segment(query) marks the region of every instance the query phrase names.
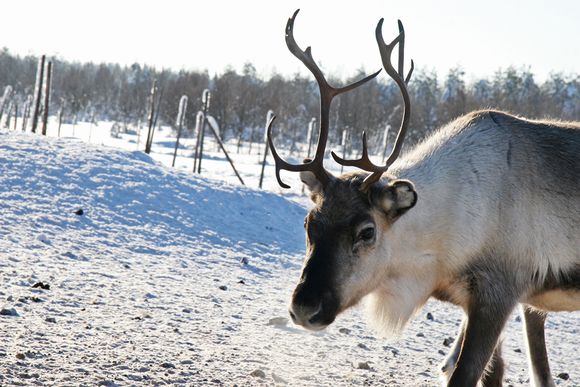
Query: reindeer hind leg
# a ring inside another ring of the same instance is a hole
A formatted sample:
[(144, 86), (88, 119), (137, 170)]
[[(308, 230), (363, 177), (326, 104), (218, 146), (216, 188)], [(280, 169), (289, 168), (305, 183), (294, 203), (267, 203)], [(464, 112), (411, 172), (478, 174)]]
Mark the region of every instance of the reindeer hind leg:
[(453, 346), (449, 354), (448, 354), (441, 367), (442, 372), (446, 381), (448, 381), (455, 367), (459, 357), (464, 338), (466, 323), (467, 325), (467, 317), (465, 316), (462, 322), (457, 336), (453, 344)]
[(530, 374), (534, 387), (553, 387), (555, 384), (551, 376), (545, 340), (545, 324), (546, 314), (524, 305), (522, 305), (525, 328), (525, 332), (528, 349), (528, 357)]

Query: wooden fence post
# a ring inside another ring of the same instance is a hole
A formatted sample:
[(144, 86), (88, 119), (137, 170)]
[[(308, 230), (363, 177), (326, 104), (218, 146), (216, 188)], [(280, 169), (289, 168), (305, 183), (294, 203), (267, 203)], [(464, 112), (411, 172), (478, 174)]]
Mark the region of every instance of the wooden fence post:
[(50, 97), (51, 91), (52, 67), (52, 61), (48, 61), (46, 68), (46, 74), (44, 86), (44, 97), (43, 110), (42, 131), (42, 135), (46, 135), (47, 131), (47, 124), (49, 112)]
[(36, 133), (36, 131), (38, 124), (38, 118), (40, 111), (42, 87), (44, 75), (45, 55), (42, 55), (38, 63), (36, 79), (34, 94), (34, 103), (32, 111), (32, 133)]
[(157, 91), (157, 80), (154, 80), (151, 88), (149, 100), (148, 126), (148, 132), (145, 147), (145, 153), (149, 154), (151, 150), (152, 127), (154, 122), (155, 112), (155, 98)]
[(200, 132), (205, 119), (202, 111), (198, 111), (197, 115), (196, 116), (196, 122), (194, 135), (196, 139), (194, 151), (194, 155), (193, 172), (195, 173), (197, 169), (198, 156), (199, 152), (199, 146)]
[(209, 109), (211, 96), (209, 89), (205, 89), (202, 94), (203, 112), (203, 120), (201, 124), (200, 131), (198, 134), (198, 142), (197, 146), (199, 149), (197, 167), (197, 173), (201, 173), (201, 163), (203, 156), (203, 149), (205, 133), (205, 125), (206, 121), (205, 117)]
[(384, 164), (386, 158), (388, 143), (388, 136), (390, 128), (390, 126), (388, 123), (385, 127), (383, 138), (383, 154), (382, 159)]
[(187, 108), (188, 98), (186, 95), (183, 95), (180, 100), (177, 118), (176, 121), (177, 128), (178, 128), (172, 164), (172, 167), (175, 167), (175, 163), (181, 135), (182, 129), (185, 123), (186, 112)]

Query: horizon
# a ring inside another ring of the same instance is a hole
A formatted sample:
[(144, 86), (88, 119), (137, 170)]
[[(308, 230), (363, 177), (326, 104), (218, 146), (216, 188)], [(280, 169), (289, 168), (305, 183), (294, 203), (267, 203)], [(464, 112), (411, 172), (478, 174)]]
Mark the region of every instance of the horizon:
[[(310, 76), (302, 64), (288, 52), (284, 40), (284, 26), (296, 8), (302, 8), (295, 23), (295, 37), (301, 49), (311, 45), (314, 57), (325, 73), (343, 79), (354, 74), (360, 69), (370, 72), (382, 67), (374, 36), (374, 29), (378, 20), (384, 16), (383, 34), (387, 42), (397, 35), (396, 20), (402, 19), (406, 33), (406, 67), (412, 57), (418, 69), (435, 72), (440, 79), (453, 68), (459, 67), (464, 71), (466, 80), (488, 78), (497, 71), (511, 67), (518, 69), (528, 68), (539, 82), (544, 81), (551, 73), (580, 74), (580, 50), (569, 49), (574, 37), (580, 35), (580, 24), (573, 20), (580, 10), (580, 5), (571, 0), (559, 0), (556, 5), (543, 0), (503, 3), (498, 0), (491, 0), (484, 5), (448, 0), (436, 2), (417, 0), (401, 4), (375, 0), (361, 0), (355, 4), (342, 0), (329, 7), (322, 3), (302, 4), (303, 0), (293, 0), (282, 4), (258, 0), (249, 0), (243, 3), (225, 0), (215, 0), (210, 3), (187, 3), (174, 0), (164, 0), (162, 8), (157, 1), (138, 2), (127, 1), (120, 4), (107, 0), (88, 7), (69, 0), (58, 0), (49, 4), (36, 0), (23, 0), (3, 7), (7, 15), (26, 14), (28, 19), (9, 17), (0, 26), (1, 45), (17, 56), (47, 54), (71, 62), (111, 63), (126, 66), (136, 63), (162, 69), (207, 72), (212, 76), (231, 68), (240, 73), (244, 63), (252, 63), (260, 77), (268, 77), (275, 73), (288, 77), (297, 73)], [(22, 29), (24, 21), (30, 27)]]
[[(15, 53), (7, 47), (0, 47), (0, 50), (7, 50), (8, 54), (15, 57), (25, 58), (29, 56), (38, 60), (41, 55), (45, 55), (48, 60), (54, 60), (70, 64), (78, 64), (82, 65), (89, 64), (95, 65), (118, 66), (122, 68), (129, 68), (136, 64), (142, 68), (147, 68), (152, 69), (157, 72), (169, 71), (175, 74), (181, 71), (200, 74), (207, 73), (210, 79), (215, 76), (219, 77), (229, 71), (233, 71), (238, 74), (242, 74), (242, 68), (248, 64), (255, 67), (253, 63), (247, 62), (241, 65), (241, 68), (235, 68), (231, 65), (227, 65), (218, 72), (213, 72), (209, 69), (193, 69), (164, 67), (160, 67), (147, 63), (131, 62), (133, 63), (123, 63), (107, 61), (87, 61), (73, 60), (59, 56), (46, 54), (26, 53), (28, 54)], [(494, 71), (484, 76), (478, 76), (469, 73), (460, 65), (450, 68), (444, 73), (438, 73), (435, 69), (422, 67), (415, 65), (413, 75), (424, 73), (430, 76), (435, 75), (438, 83), (441, 84), (445, 82), (445, 78), (451, 71), (458, 70), (462, 72), (462, 78), (466, 85), (472, 85), (482, 80), (491, 80), (496, 74), (505, 72), (510, 70), (514, 70), (518, 73), (522, 73), (526, 72), (532, 75), (536, 83), (541, 84), (547, 81), (551, 75), (561, 75), (566, 79), (579, 77), (580, 73), (575, 72), (555, 71), (551, 71), (546, 74), (540, 80), (537, 74), (527, 65), (516, 66), (510, 65), (504, 68), (498, 68)], [(298, 74), (302, 77), (312, 78), (311, 72), (300, 71), (290, 74), (285, 74), (278, 72), (274, 69), (271, 73), (267, 74), (256, 72), (256, 78), (263, 81), (267, 81), (276, 76), (282, 76), (285, 80), (290, 81)], [(342, 74), (342, 77), (338, 77), (337, 74), (330, 72), (325, 72), (325, 76), (330, 80), (337, 79), (342, 83), (346, 82), (350, 78), (356, 77), (359, 73), (361, 69), (360, 68), (348, 74)], [(391, 78), (384, 78), (378, 77), (377, 82), (390, 82)], [(411, 80), (415, 79), (415, 75)]]

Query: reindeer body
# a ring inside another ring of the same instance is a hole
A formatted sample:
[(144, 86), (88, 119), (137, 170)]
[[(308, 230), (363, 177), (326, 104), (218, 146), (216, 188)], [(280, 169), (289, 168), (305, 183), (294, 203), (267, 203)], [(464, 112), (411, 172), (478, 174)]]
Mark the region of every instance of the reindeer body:
[[(461, 306), (467, 317), (443, 369), (449, 378), (449, 386), (475, 386), (487, 365), (489, 373), (483, 378), (485, 386), (501, 386), (503, 370), (498, 339), (507, 318), (519, 302), (527, 306), (524, 312), (532, 373), (537, 386), (553, 386), (544, 341), (544, 312), (580, 310), (580, 157), (580, 126), (572, 123), (528, 121), (497, 111), (479, 111), (464, 116), (444, 127), (394, 164), (388, 175), (366, 192), (359, 189), (366, 174), (357, 172), (333, 178), (324, 188), (309, 171), (301, 176), (311, 190), (316, 205), (307, 218), (308, 251), (300, 282), (294, 292), (291, 313), (296, 322), (310, 329), (320, 329), (330, 324), (339, 313), (363, 299), (374, 327), (387, 336), (399, 332), (418, 309), (431, 297)], [(373, 245), (353, 244), (354, 235), (368, 223), (375, 223), (377, 231)], [(392, 183), (412, 180), (418, 198), (403, 192), (397, 196), (390, 193)], [(396, 204), (406, 209), (397, 213)]]
[[(381, 18), (375, 32), (384, 68), (400, 89), (404, 104), (401, 125), (392, 151), (384, 165), (375, 165), (369, 158), (365, 134), (361, 159), (347, 160), (331, 154), (340, 165), (357, 167), (371, 173), (351, 173), (335, 177), (323, 168), (323, 162), (329, 129), (329, 113), (332, 99), (374, 78), (378, 72), (347, 86), (337, 88), (330, 86), (312, 56), (310, 47), (303, 51), (294, 40), (293, 28), (297, 10), (286, 25), (286, 42), (289, 49), (313, 74), (319, 86), (321, 99), (320, 136), (314, 159), (291, 165), (279, 157), (272, 140), (272, 118), (268, 124), (268, 140), (276, 165), (276, 175), (280, 186), (288, 188), (280, 179), (280, 169), (300, 172), (302, 181), (309, 187), (315, 205), (306, 218), (307, 252), (300, 279), (294, 291), (289, 312), (294, 322), (312, 330), (323, 329), (334, 321), (338, 314), (364, 299), (376, 328), (387, 335), (400, 331), (417, 310), (432, 296), (462, 307), (466, 316), (454, 346), (443, 367), (447, 387), (475, 387), (481, 379), (485, 387), (502, 386), (503, 372), (499, 337), (511, 310), (523, 303), (531, 370), (536, 386), (553, 386), (544, 339), (545, 311), (580, 311), (580, 124), (560, 122), (530, 121), (492, 110), (470, 113), (445, 126), (405, 156), (399, 157), (409, 122), (411, 104), (406, 85), (414, 67), (404, 76), (404, 28), (399, 20), (399, 35), (388, 45), (383, 39)], [(398, 71), (391, 64), (391, 54), (397, 45), (399, 49)]]
[(548, 311), (577, 310), (580, 304), (580, 126), (568, 123), (526, 121), (497, 111), (481, 111), (466, 115), (449, 124), (395, 163), (390, 171), (390, 179), (406, 179), (413, 182), (419, 195), (417, 205), (389, 228), (391, 257), (403, 266), (420, 257), (421, 265), (412, 269), (412, 273), (424, 272), (429, 274), (430, 281), (422, 280), (428, 295), (451, 302), (468, 310), (470, 297), (471, 273), (488, 270), (514, 273), (508, 284), (517, 295), (517, 301)]
[[(407, 179), (414, 182), (419, 197), (416, 206), (388, 228), (389, 240), (384, 281), (366, 297), (370, 315), (376, 327), (386, 333), (399, 330), (418, 308), (431, 296), (460, 306), (468, 316), (475, 313), (476, 308), (489, 308), (486, 315), (478, 317), (483, 335), (494, 337), (493, 346), (505, 320), (515, 305), (521, 303), (541, 311), (580, 311), (580, 156), (580, 125), (569, 123), (527, 121), (496, 111), (480, 111), (463, 116), (440, 130), (393, 165), (389, 179)], [(552, 385), (543, 340), (543, 316), (540, 325), (534, 320), (533, 309), (524, 315), (527, 325), (530, 317), (535, 324), (528, 328), (528, 337), (541, 333), (542, 350), (532, 350), (538, 343), (530, 342), (531, 363), (537, 386)], [(461, 331), (454, 352), (443, 369), (448, 373), (453, 373), (464, 338)]]

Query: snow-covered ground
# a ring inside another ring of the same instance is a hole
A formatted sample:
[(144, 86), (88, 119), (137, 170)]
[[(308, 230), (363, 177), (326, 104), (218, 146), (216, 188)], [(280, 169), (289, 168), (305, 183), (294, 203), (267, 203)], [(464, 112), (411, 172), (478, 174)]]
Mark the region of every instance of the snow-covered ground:
[[(136, 126), (131, 126), (127, 133), (122, 133), (116, 138), (111, 136), (110, 132), (114, 122), (102, 121), (97, 124), (91, 124), (87, 122), (80, 122), (76, 125), (68, 124), (62, 124), (60, 133), (60, 137), (74, 137), (91, 144), (106, 145), (113, 147), (132, 151), (137, 150), (144, 151), (147, 134), (147, 128), (145, 124), (140, 129)], [(244, 182), (248, 186), (257, 188), (259, 184), (259, 178), (263, 157), (264, 143), (255, 143), (250, 147), (249, 142), (244, 142), (238, 151), (237, 139), (230, 139), (226, 144), (226, 148)], [(207, 126), (204, 147), (204, 157), (202, 161), (202, 175), (217, 179), (239, 186), (240, 182), (218, 145)], [(151, 158), (171, 168), (175, 144), (175, 134), (169, 126), (156, 127), (152, 147)], [(283, 178), (293, 187), (291, 191), (284, 190), (278, 186), (274, 173), (273, 161), (269, 155), (263, 183), (263, 188), (272, 192), (301, 194), (302, 186), (296, 174), (287, 173), (283, 171)], [(188, 137), (181, 137), (175, 167), (191, 173), (193, 169), (193, 158), (195, 139)], [(57, 137), (58, 126), (53, 117), (53, 122), (49, 126), (48, 137)], [(296, 162), (301, 160), (304, 156), (296, 154), (292, 160)], [(340, 170), (338, 165), (334, 165), (335, 169)]]
[[(127, 133), (122, 133), (116, 138), (111, 136), (111, 128), (115, 122), (102, 121), (96, 124), (81, 122), (75, 125), (69, 124), (61, 124), (60, 137), (74, 137), (91, 144), (105, 145), (131, 151), (139, 150), (144, 151), (147, 134), (147, 125), (142, 125), (140, 130), (137, 126), (131, 126)], [(259, 184), (261, 165), (263, 159), (264, 143), (254, 143), (250, 146), (249, 142), (243, 142), (239, 150), (236, 139), (229, 139), (225, 145), (229, 155), (234, 162), (235, 167), (247, 186), (257, 188)], [(204, 145), (204, 157), (202, 161), (202, 175), (236, 185), (241, 184), (211, 133), (207, 127)], [(290, 191), (280, 188), (275, 177), (273, 160), (269, 153), (264, 176), (263, 189), (273, 192), (289, 195), (294, 199), (301, 200), (293, 195), (303, 196), (302, 185), (296, 173), (281, 172), (283, 180), (291, 186)], [(172, 165), (175, 143), (175, 134), (169, 126), (158, 127), (155, 131), (151, 154), (152, 158), (168, 167)], [(175, 167), (188, 172), (192, 172), (195, 138), (181, 137)], [(306, 144), (299, 144), (302, 149), (289, 156), (283, 147), (277, 150), (292, 162), (299, 162), (305, 157), (307, 148)], [(48, 128), (48, 137), (58, 137), (58, 126), (53, 116)], [(340, 175), (341, 167), (332, 160), (325, 160), (325, 167)], [(278, 129), (274, 127), (274, 135), (278, 134)], [(16, 127), (20, 128), (20, 121)], [(336, 151), (340, 149), (331, 148)]]
[[(123, 134), (121, 139), (109, 138), (109, 124), (102, 123), (91, 132), (91, 144), (87, 144), (89, 124), (76, 126), (76, 134), (85, 141), (0, 131), (0, 308), (18, 315), (0, 317), (0, 385), (159, 385), (224, 386), (273, 385), (308, 386), (436, 386), (439, 366), (449, 349), (443, 341), (455, 333), (462, 314), (455, 308), (438, 302), (429, 302), (398, 340), (388, 341), (374, 335), (358, 309), (348, 311), (324, 332), (310, 333), (287, 322), (287, 302), (299, 273), (304, 247), (302, 223), (307, 205), (294, 176), (286, 175), (294, 191), (280, 196), (271, 165), (267, 171), (266, 190), (257, 190), (260, 155), (236, 154), (234, 144), (227, 146), (249, 187), (241, 187), (229, 166), (211, 144), (202, 176), (191, 174), (191, 149), (182, 149), (177, 168), (170, 168), (173, 143), (168, 128), (159, 132), (150, 157), (137, 150), (137, 135)], [(555, 378), (560, 386), (580, 386), (579, 313), (551, 315), (546, 326), (553, 375), (567, 373), (570, 379)], [(521, 322), (513, 315), (506, 330), (504, 353), (508, 363), (507, 385), (529, 385)], [(68, 137), (73, 127), (63, 126), (61, 134)]]

